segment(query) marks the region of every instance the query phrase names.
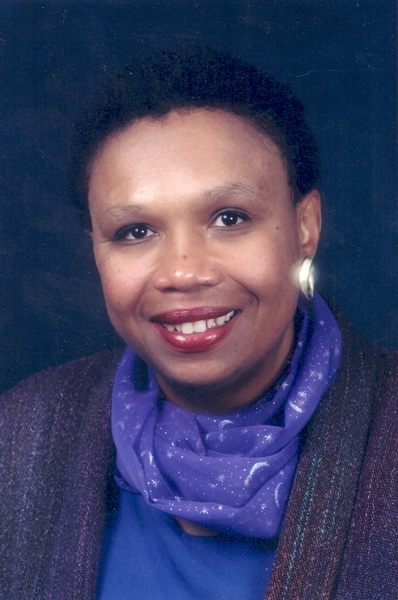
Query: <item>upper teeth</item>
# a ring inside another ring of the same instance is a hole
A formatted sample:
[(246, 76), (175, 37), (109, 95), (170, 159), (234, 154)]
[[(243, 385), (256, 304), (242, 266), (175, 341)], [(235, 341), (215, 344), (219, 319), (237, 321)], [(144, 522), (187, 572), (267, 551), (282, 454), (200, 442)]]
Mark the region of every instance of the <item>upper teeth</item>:
[(206, 331), (208, 329), (218, 326), (222, 326), (231, 319), (234, 314), (234, 311), (231, 311), (225, 315), (216, 318), (212, 318), (207, 320), (201, 320), (193, 322), (188, 322), (174, 325), (164, 324), (164, 326), (167, 330), (171, 332), (175, 331), (180, 332), (186, 334), (198, 333)]

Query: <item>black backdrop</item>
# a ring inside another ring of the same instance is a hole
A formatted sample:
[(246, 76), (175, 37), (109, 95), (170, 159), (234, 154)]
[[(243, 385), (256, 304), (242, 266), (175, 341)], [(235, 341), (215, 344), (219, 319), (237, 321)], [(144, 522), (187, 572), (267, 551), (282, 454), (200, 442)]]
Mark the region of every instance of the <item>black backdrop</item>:
[(310, 122), (321, 147), (324, 174), (321, 186), (324, 202), (324, 233), (318, 257), (319, 288), (337, 298), (357, 328), (376, 345), (398, 348), (398, 256), (397, 153), (396, 2), (392, 0), (268, 0), (52, 1), (0, 1), (1, 134), (0, 153), (1, 202), (0, 279), (0, 373), (2, 389), (37, 370), (120, 343), (107, 321), (101, 293), (87, 238), (80, 230), (68, 202), (65, 189), (65, 162), (71, 123), (98, 85), (113, 70), (131, 60), (137, 52), (146, 54), (160, 47), (171, 47), (189, 42), (203, 42), (218, 49), (232, 50), (291, 85), (306, 105)]

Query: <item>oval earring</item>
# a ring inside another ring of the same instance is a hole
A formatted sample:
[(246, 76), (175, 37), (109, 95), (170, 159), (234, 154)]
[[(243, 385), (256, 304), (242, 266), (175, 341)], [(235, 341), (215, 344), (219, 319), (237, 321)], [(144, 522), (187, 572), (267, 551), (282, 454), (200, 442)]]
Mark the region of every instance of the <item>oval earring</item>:
[(315, 286), (314, 280), (313, 265), (314, 256), (307, 256), (303, 261), (300, 270), (299, 276), (300, 288), (304, 296), (309, 300), (313, 299)]

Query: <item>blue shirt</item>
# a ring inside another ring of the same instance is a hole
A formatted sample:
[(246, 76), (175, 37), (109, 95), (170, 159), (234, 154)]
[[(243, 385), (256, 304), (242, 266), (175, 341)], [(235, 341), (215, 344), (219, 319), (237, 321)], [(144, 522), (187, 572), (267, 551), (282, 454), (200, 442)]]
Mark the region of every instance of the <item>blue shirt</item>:
[(191, 535), (183, 532), (173, 517), (148, 506), (140, 495), (121, 490), (118, 510), (106, 528), (104, 537), (97, 596), (97, 600), (199, 600), (263, 600), (267, 587), (276, 550), (277, 540), (260, 540), (221, 535), (211, 537)]

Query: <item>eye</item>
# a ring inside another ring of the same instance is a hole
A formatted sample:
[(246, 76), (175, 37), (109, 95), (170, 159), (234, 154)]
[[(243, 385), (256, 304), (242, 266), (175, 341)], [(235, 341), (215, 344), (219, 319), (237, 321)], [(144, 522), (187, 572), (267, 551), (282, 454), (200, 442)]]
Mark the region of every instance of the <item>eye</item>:
[(244, 221), (249, 220), (247, 216), (237, 211), (233, 210), (225, 210), (219, 214), (214, 221), (214, 225), (218, 227), (229, 227), (238, 225)]
[(126, 226), (117, 231), (114, 237), (113, 236), (113, 241), (140, 241), (148, 238), (155, 235), (154, 231), (148, 227), (145, 223), (138, 223)]

